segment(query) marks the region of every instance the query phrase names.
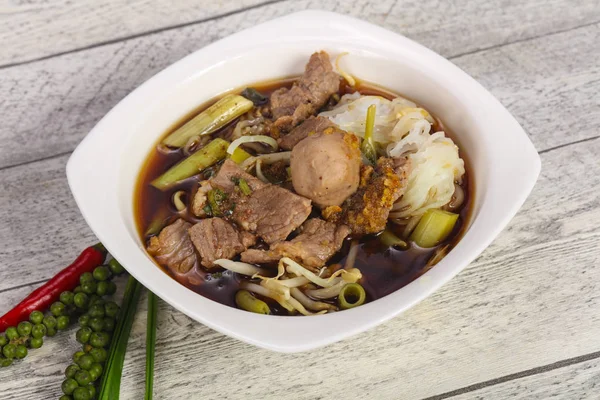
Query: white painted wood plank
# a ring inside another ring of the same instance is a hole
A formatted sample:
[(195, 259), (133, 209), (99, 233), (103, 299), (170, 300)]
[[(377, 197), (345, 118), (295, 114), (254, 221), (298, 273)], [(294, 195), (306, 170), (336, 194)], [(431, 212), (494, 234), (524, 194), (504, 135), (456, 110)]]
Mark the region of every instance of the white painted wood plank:
[[(161, 303), (156, 376), (156, 399), (243, 399), (254, 398), (337, 399), (342, 391), (358, 398), (396, 399), (418, 399), (439, 394), (561, 360), (600, 350), (600, 317), (597, 312), (600, 302), (600, 166), (597, 161), (600, 143), (598, 139), (569, 146), (543, 154), (543, 171), (533, 194), (509, 226), (480, 258), (438, 292), (408, 312), (377, 328), (340, 343), (308, 353), (293, 355), (282, 355), (254, 348), (218, 334)], [(57, 370), (66, 367), (73, 348), (40, 361), (39, 368), (17, 366), (0, 370), (0, 393), (7, 393), (12, 398), (45, 399), (48, 394), (45, 389), (58, 387), (62, 379)], [(141, 310), (130, 346), (124, 373), (123, 390), (125, 399), (139, 399), (143, 390), (144, 358), (144, 314)], [(61, 214), (50, 212), (41, 222), (24, 214), (12, 222), (21, 228), (10, 233), (0, 231), (1, 240), (22, 240), (54, 226), (63, 226)], [(64, 158), (44, 161), (16, 168), (23, 182), (36, 179), (33, 175), (62, 173)], [(47, 255), (49, 243), (40, 239), (30, 246), (29, 262), (20, 264), (20, 271), (54, 264)], [(60, 189), (56, 180), (57, 190), (36, 191), (35, 203), (40, 210), (49, 208), (52, 203), (71, 203), (67, 189)], [(91, 240), (91, 235), (76, 212), (70, 213), (66, 208), (61, 210), (69, 220), (65, 225)], [(11, 277), (16, 257), (9, 252), (0, 255), (1, 275)], [(22, 290), (19, 297), (14, 290), (0, 293), (0, 304), (12, 304), (27, 290)], [(76, 252), (77, 240), (72, 233), (60, 248), (66, 253)], [(31, 373), (26, 385), (15, 377), (20, 375), (19, 371)], [(39, 277), (52, 275), (53, 268), (33, 272)], [(7, 174), (3, 170), (0, 181), (5, 181)], [(9, 190), (18, 191), (12, 184)]]
[[(465, 52), (572, 28), (600, 20), (600, 11), (595, 0), (585, 0), (574, 3), (570, 0), (488, 1), (451, 2), (435, 0), (417, 2), (404, 0), (369, 1), (357, 0), (322, 2), (292, 1), (288, 0), (264, 10), (267, 15), (279, 15), (308, 8), (324, 8), (354, 15), (399, 31), (446, 55)], [(3, 45), (3, 51), (0, 55), (0, 65), (21, 62), (154, 31), (202, 20), (271, 1), (265, 0), (202, 0), (198, 1), (182, 0), (167, 5), (157, 0), (116, 0), (82, 1), (14, 0), (0, 9), (0, 41)], [(263, 20), (248, 19), (252, 23)]]
[(116, 40), (170, 27), (199, 21), (271, 1), (265, 0), (180, 0), (168, 3), (157, 0), (94, 0), (82, 1), (14, 0), (5, 5), (0, 2), (0, 41), (4, 50), (0, 56), (0, 65), (16, 63)]
[(475, 391), (452, 397), (452, 400), (458, 400), (519, 399), (535, 400), (558, 399), (598, 399), (598, 388), (600, 384), (600, 359), (594, 359), (565, 367), (491, 386)]
[[(206, 23), (126, 41), (0, 71), (0, 114), (4, 118), (0, 128), (0, 168), (71, 151), (97, 121), (133, 89), (166, 66), (208, 43), (241, 29), (290, 11), (290, 4), (299, 7), (297, 3), (280, 3)], [(597, 44), (600, 40), (600, 26), (594, 25), (579, 29), (458, 58), (456, 62), (491, 89), (499, 97), (527, 128), (539, 150), (595, 135), (599, 129), (598, 96), (594, 96), (600, 89), (600, 66)], [(377, 15), (394, 2), (364, 6), (364, 11), (350, 0), (339, 4), (328, 3), (331, 8), (355, 15)], [(383, 26), (402, 31), (413, 16), (399, 13), (397, 17), (380, 20)], [(469, 21), (448, 19), (448, 25), (437, 25), (450, 38), (455, 23), (462, 28)], [(453, 52), (461, 52), (465, 46), (458, 43)], [(302, 2), (304, 9), (318, 3)], [(452, 54), (451, 50), (440, 48), (444, 53)]]

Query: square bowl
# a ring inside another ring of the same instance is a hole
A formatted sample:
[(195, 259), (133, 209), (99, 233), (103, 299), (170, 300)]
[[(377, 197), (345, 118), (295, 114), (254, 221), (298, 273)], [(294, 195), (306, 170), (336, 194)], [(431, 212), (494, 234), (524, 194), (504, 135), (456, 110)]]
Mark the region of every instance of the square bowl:
[[(279, 352), (299, 352), (326, 345), (371, 328), (397, 315), (428, 296), (463, 269), (488, 246), (515, 214), (531, 191), (539, 174), (541, 165), (537, 152), (520, 125), (490, 93), (455, 65), (428, 49), (402, 36), (365, 22), (335, 13), (309, 10), (282, 17), (230, 36), (193, 53), (157, 74), (127, 96), (104, 117), (77, 147), (67, 163), (68, 181), (76, 202), (89, 226), (110, 252), (141, 283), (181, 312), (218, 331), (248, 343)], [(136, 228), (133, 204), (134, 189), (141, 166), (158, 139), (177, 121), (201, 104), (218, 95), (246, 84), (301, 74), (308, 57), (316, 50), (325, 50), (334, 56), (343, 52), (349, 53), (344, 59), (345, 69), (355, 76), (403, 95), (421, 104), (439, 118), (453, 131), (461, 149), (468, 156), (476, 193), (471, 218), (461, 240), (443, 260), (422, 276), (393, 293), (357, 308), (342, 312), (310, 317), (265, 316), (242, 311), (207, 299), (175, 281), (158, 267), (147, 254)], [(113, 156), (110, 163), (105, 162), (107, 153)]]

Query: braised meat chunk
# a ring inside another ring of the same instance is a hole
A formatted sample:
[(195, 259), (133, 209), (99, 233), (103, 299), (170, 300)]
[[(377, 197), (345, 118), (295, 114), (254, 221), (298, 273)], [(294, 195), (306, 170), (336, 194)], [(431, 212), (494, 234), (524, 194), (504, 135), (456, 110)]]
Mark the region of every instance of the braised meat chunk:
[(194, 215), (201, 217), (206, 217), (204, 208), (207, 204), (207, 196), (209, 191), (213, 189), (218, 188), (226, 193), (230, 193), (234, 191), (236, 183), (240, 179), (244, 179), (248, 185), (250, 189), (255, 190), (266, 186), (267, 184), (242, 170), (236, 163), (230, 160), (226, 160), (220, 168), (217, 174), (208, 180), (200, 182), (200, 185), (193, 198), (191, 204), (191, 208)]
[(151, 237), (147, 249), (148, 253), (152, 255), (158, 263), (168, 268), (175, 273), (186, 273), (196, 266), (198, 261), (192, 242), (189, 237), (188, 230), (192, 225), (179, 218), (178, 220), (164, 228), (158, 236)]
[(352, 231), (353, 235), (373, 234), (384, 230), (391, 209), (394, 203), (404, 192), (406, 188), (411, 167), (408, 161), (399, 166), (393, 159), (381, 157), (374, 171), (364, 170), (361, 181), (361, 185), (356, 193), (349, 198), (342, 206), (341, 212), (328, 214), (325, 209), (323, 215), (330, 220), (338, 220), (342, 223), (349, 226)]
[(284, 88), (279, 89), (272, 94), (270, 99), (272, 112), (275, 119), (274, 126), (282, 131), (288, 131), (318, 111), (326, 103), (330, 96), (338, 92), (340, 81), (340, 77), (332, 68), (327, 52), (321, 51), (312, 54), (303, 74), (301, 77), (290, 89)]
[(215, 266), (214, 261), (223, 258), (230, 259), (255, 244), (256, 240), (254, 236), (247, 232), (240, 233), (228, 222), (220, 218), (209, 218), (201, 221), (190, 228), (189, 233), (191, 241), (198, 251), (201, 257), (201, 264), (207, 268), (211, 268)]
[(250, 249), (241, 254), (242, 261), (259, 264), (272, 263), (276, 262), (283, 257), (289, 257), (300, 263), (306, 267), (314, 270), (323, 266), (342, 247), (343, 241), (350, 233), (350, 228), (344, 225), (336, 225), (335, 223), (327, 222), (317, 218), (313, 218), (305, 222), (300, 229), (300, 234), (290, 241), (279, 242), (272, 245), (269, 250), (264, 250)]
[(327, 118), (316, 116), (318, 117), (311, 117), (306, 120), (286, 134), (281, 137), (278, 141), (281, 148), (285, 150), (292, 150), (294, 146), (311, 134), (321, 133), (325, 129), (335, 125)]
[(241, 227), (261, 237), (265, 242), (270, 243), (285, 240), (290, 233), (301, 225), (308, 217), (312, 209), (310, 200), (295, 194), (281, 187), (274, 185), (267, 185), (257, 190), (254, 190), (250, 195), (240, 198), (234, 208), (232, 219)]

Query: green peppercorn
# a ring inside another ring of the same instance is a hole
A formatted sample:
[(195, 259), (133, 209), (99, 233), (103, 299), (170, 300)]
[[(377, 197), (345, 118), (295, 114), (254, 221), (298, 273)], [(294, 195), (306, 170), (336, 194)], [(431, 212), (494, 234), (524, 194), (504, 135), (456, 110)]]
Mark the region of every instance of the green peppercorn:
[(100, 317), (95, 317), (90, 320), (89, 326), (93, 331), (98, 332), (102, 331), (104, 328), (104, 319)]
[(108, 280), (111, 276), (111, 272), (109, 268), (105, 266), (98, 266), (100, 267), (96, 267), (93, 271), (93, 277), (98, 281), (104, 281)]
[(94, 282), (95, 281), (92, 273), (90, 272), (84, 272), (80, 277), (80, 283), (82, 287), (86, 283)]
[(88, 326), (91, 319), (91, 317), (87, 314), (83, 314), (78, 318), (78, 322), (81, 327), (85, 327)]
[(119, 311), (119, 306), (114, 302), (110, 301), (106, 303), (104, 307), (105, 315), (112, 318), (116, 317)]
[(79, 343), (84, 344), (88, 343), (88, 342), (92, 333), (92, 329), (88, 327), (81, 327), (76, 333), (76, 339)]
[(39, 337), (39, 338), (34, 337), (30, 339), (30, 344), (31, 348), (36, 349), (42, 347), (43, 343), (43, 338)]
[(11, 359), (15, 357), (16, 356), (16, 352), (17, 346), (13, 344), (9, 343), (2, 348), (2, 352), (4, 356), (8, 359)]
[(110, 260), (108, 264), (111, 271), (114, 275), (119, 275), (126, 271), (125, 270), (121, 264), (115, 259), (114, 258)]
[(90, 344), (95, 347), (107, 347), (110, 342), (110, 336), (108, 333), (104, 332), (94, 332), (90, 335), (89, 342)]
[(87, 386), (85, 387), (80, 387), (76, 388), (73, 392), (73, 399), (76, 400), (89, 400), (91, 399), (90, 394), (90, 392)]
[(57, 322), (55, 317), (51, 315), (47, 315), (49, 316), (45, 316), (43, 320), (43, 324), (49, 329), (57, 327), (56, 326)]
[(84, 354), (78, 359), (77, 363), (80, 367), (81, 368), (85, 370), (89, 370), (92, 365), (94, 364), (94, 360), (92, 356), (88, 354)]
[(70, 319), (68, 316), (64, 315), (57, 317), (57, 328), (58, 330), (62, 330), (67, 329), (70, 321)]
[(11, 365), (13, 361), (12, 359), (5, 358), (1, 358), (0, 361), (0, 367), (7, 367)]
[(104, 304), (104, 302), (100, 296), (96, 294), (92, 294), (90, 297), (89, 307), (90, 307), (97, 304)]
[(71, 395), (78, 386), (77, 382), (73, 378), (69, 378), (64, 381), (63, 382), (61, 386), (63, 392), (67, 395)]
[(87, 344), (83, 345), (83, 350), (85, 353), (89, 353), (92, 349), (94, 349), (93, 345), (92, 347), (88, 342)]
[(56, 317), (63, 315), (64, 315), (66, 307), (64, 303), (63, 303), (59, 301), (54, 303), (50, 306), (50, 310), (52, 314)]
[(90, 367), (89, 371), (90, 377), (91, 375), (91, 380), (92, 382), (97, 380), (101, 375), (103, 370), (102, 365), (99, 363), (95, 363)]
[(74, 290), (73, 289), (74, 294), (80, 293), (82, 292), (82, 288), (81, 285), (77, 285), (79, 286), (76, 286)]
[(34, 311), (30, 314), (29, 318), (30, 322), (31, 322), (34, 324), (41, 324), (44, 316), (42, 312), (38, 311)]
[(0, 347), (5, 346), (9, 341), (6, 337), (2, 335), (1, 337), (0, 335)]
[(11, 326), (6, 329), (5, 334), (8, 340), (10, 341), (18, 338), (20, 336), (16, 327)]
[(107, 358), (107, 350), (103, 348), (93, 348), (89, 353), (93, 358), (96, 363), (100, 363), (104, 362)]
[(23, 321), (18, 324), (17, 329), (18, 334), (23, 337), (29, 336), (31, 332), (32, 326), (33, 325), (29, 322), (27, 321)]
[(86, 387), (88, 388), (90, 395), (90, 399), (94, 399), (96, 395), (96, 389), (94, 385), (95, 384), (91, 384)]
[(107, 332), (113, 332), (113, 331), (115, 327), (115, 321), (114, 319), (109, 317), (105, 317), (104, 320), (104, 331)]
[(108, 290), (109, 282), (105, 281), (100, 281), (102, 282), (98, 282), (97, 286), (96, 293), (98, 296), (104, 296), (107, 294)]
[(73, 398), (71, 396), (67, 395), (63, 395), (58, 399), (61, 400), (73, 400)]
[(80, 367), (79, 366), (75, 364), (72, 364), (68, 366), (65, 371), (65, 377), (68, 378), (74, 378), (75, 374), (79, 371), (80, 371)]
[(83, 351), (78, 351), (74, 353), (73, 358), (72, 358), (75, 363), (78, 363), (79, 358), (84, 355), (87, 354)]
[(79, 370), (81, 371), (77, 371), (74, 378), (80, 386), (84, 386), (89, 384), (92, 380), (92, 378), (90, 374), (87, 370)]
[(112, 295), (116, 293), (117, 289), (116, 284), (113, 282), (108, 282), (107, 291), (106, 295)]
[(28, 352), (27, 348), (23, 345), (17, 345), (16, 348), (15, 353), (15, 357), (19, 359), (25, 358), (27, 356)]
[(74, 293), (70, 291), (65, 291), (60, 294), (60, 301), (66, 305), (72, 305), (73, 303), (74, 297)]
[(87, 294), (80, 292), (82, 293), (76, 293), (74, 296), (74, 304), (79, 308), (83, 309), (87, 308), (87, 307), (89, 303), (89, 298)]
[(32, 328), (32, 330), (31, 335), (35, 338), (41, 338), (46, 335), (47, 331), (47, 329), (45, 325), (41, 323), (37, 324), (35, 324)]
[(48, 328), (46, 334), (48, 337), (52, 337), (56, 335), (57, 331), (56, 328)]
[(89, 308), (88, 314), (92, 317), (104, 317), (105, 313), (105, 307), (99, 304), (95, 304)]
[(94, 294), (96, 291), (97, 287), (97, 283), (94, 281), (90, 282), (88, 282), (81, 285), (82, 287), (82, 291), (87, 294)]

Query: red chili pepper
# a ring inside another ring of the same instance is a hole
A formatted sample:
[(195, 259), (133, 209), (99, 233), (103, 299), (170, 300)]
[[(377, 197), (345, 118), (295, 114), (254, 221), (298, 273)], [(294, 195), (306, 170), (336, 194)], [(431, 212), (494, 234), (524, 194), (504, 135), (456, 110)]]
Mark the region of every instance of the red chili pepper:
[(47, 310), (51, 304), (59, 299), (60, 295), (63, 291), (72, 290), (79, 284), (79, 279), (82, 274), (86, 272), (92, 272), (94, 268), (100, 265), (104, 262), (107, 253), (101, 243), (84, 250), (73, 263), (61, 271), (42, 286), (35, 290), (15, 307), (0, 318), (0, 332), (4, 331), (11, 326), (16, 326), (20, 322), (28, 320), (30, 313), (36, 310), (41, 311)]

